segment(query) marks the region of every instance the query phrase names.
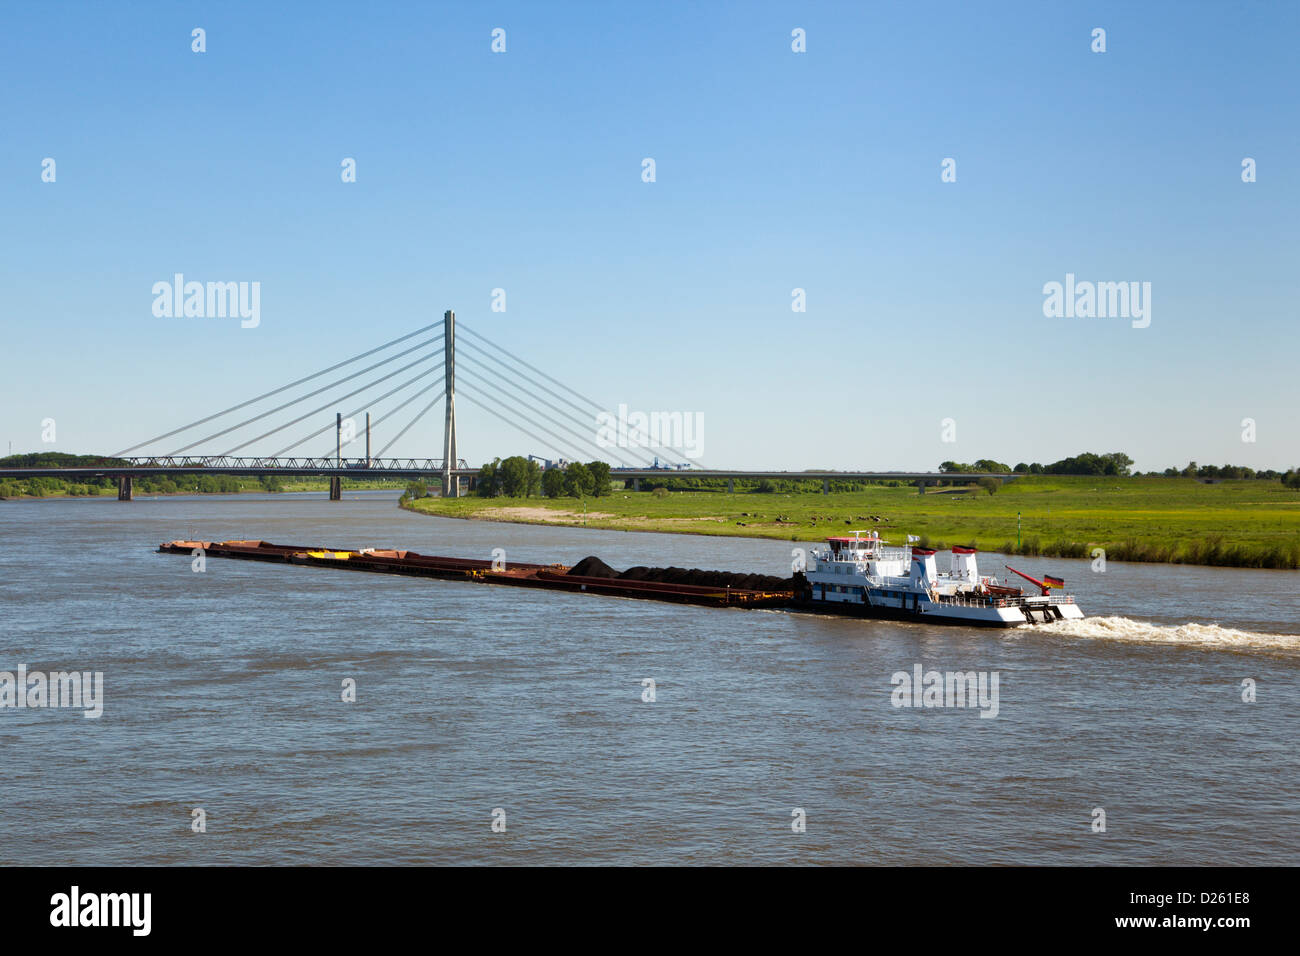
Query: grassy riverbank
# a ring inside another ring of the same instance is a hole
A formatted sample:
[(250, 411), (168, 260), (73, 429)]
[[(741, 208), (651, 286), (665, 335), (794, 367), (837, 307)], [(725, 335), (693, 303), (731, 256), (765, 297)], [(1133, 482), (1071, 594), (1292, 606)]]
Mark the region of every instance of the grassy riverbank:
[[(405, 504), (410, 510), (439, 516), (627, 530), (774, 538), (809, 542), (854, 529), (874, 529), (891, 542), (905, 543), (907, 534), (921, 535), (923, 544), (941, 549), (956, 544), (1025, 555), (1089, 557), (1094, 547), (1105, 548), (1107, 559), (1264, 568), (1300, 568), (1300, 494), (1276, 481), (1232, 480), (1207, 485), (1190, 478), (1115, 478), (1027, 476), (1006, 484), (991, 496), (981, 488), (933, 489), (921, 496), (914, 487), (875, 486), (867, 491), (826, 495), (693, 492), (656, 493), (620, 491), (598, 498), (424, 498)], [(1017, 546), (1017, 513), (1021, 515), (1021, 535)]]

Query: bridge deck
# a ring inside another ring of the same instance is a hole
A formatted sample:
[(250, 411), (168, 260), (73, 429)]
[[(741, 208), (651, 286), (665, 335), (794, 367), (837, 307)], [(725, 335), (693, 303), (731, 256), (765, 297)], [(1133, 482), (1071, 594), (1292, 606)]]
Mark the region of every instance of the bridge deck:
[[(260, 459), (234, 459), (226, 461), (171, 463), (151, 459), (119, 465), (1, 469), (0, 478), (58, 477), (65, 478), (109, 477), (146, 477), (151, 474), (166, 474), (260, 476), (274, 475), (366, 478), (440, 476), (445, 473), (441, 461), (427, 459), (387, 460), (366, 465), (363, 459), (351, 462), (345, 459), (340, 467), (332, 460)], [(642, 479), (671, 477), (794, 480), (889, 480), (913, 481), (958, 479), (972, 481), (987, 477), (1011, 480), (1020, 476), (1016, 473), (875, 472), (865, 471), (781, 471), (758, 470), (613, 468), (610, 476)], [(468, 467), (462, 462), (461, 466), (450, 471), (460, 477), (476, 477), (481, 469)]]

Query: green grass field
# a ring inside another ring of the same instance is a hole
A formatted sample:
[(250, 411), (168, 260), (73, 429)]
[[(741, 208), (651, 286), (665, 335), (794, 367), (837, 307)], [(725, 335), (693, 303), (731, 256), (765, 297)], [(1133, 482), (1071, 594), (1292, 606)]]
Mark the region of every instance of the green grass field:
[[(661, 497), (651, 492), (615, 491), (601, 498), (426, 498), (410, 503), (411, 510), (441, 516), (573, 525), (612, 529), (759, 537), (810, 541), (856, 529), (876, 529), (884, 539), (903, 544), (908, 533), (922, 536), (922, 544), (940, 549), (956, 544), (1019, 554), (1089, 558), (1094, 547), (1105, 548), (1107, 559), (1268, 568), (1300, 568), (1300, 491), (1284, 488), (1279, 481), (1244, 480), (1205, 484), (1189, 478), (1111, 478), (1027, 476), (1003, 485), (993, 496), (980, 489), (929, 489), (921, 496), (914, 487), (873, 487), (870, 491), (832, 494), (789, 494), (673, 492)], [(1017, 542), (1017, 512), (1021, 515), (1020, 546)]]

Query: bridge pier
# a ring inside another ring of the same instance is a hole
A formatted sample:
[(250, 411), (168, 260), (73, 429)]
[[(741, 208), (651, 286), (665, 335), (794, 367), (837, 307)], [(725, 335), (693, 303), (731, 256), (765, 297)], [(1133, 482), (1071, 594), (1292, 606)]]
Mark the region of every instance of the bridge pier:
[(632, 483), (632, 489), (634, 492), (638, 492), (641, 490), (639, 478), (633, 478)]
[(330, 478), (329, 493), (329, 501), (341, 501), (341, 477), (335, 476)]
[(823, 478), (823, 494), (827, 496), (830, 492), (830, 482), (829, 478)]
[(127, 475), (123, 475), (118, 477), (118, 501), (129, 501), (133, 500), (133, 476)]
[(727, 481), (727, 488), (728, 494), (734, 494), (734, 478), (729, 477)]

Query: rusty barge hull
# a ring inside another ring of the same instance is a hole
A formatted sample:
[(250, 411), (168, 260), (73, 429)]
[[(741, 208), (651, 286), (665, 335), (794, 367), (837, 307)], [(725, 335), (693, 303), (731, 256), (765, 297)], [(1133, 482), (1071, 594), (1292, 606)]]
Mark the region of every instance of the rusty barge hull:
[(493, 585), (523, 587), (715, 607), (761, 608), (788, 607), (794, 602), (794, 591), (762, 591), (570, 575), (568, 565), (513, 563), (499, 569), (489, 560), (424, 555), (406, 550), (372, 549), (357, 550), (274, 544), (258, 540), (238, 540), (219, 542), (178, 540), (160, 544), (158, 552), (192, 556), (198, 550), (205, 556), (366, 572), (395, 574)]

